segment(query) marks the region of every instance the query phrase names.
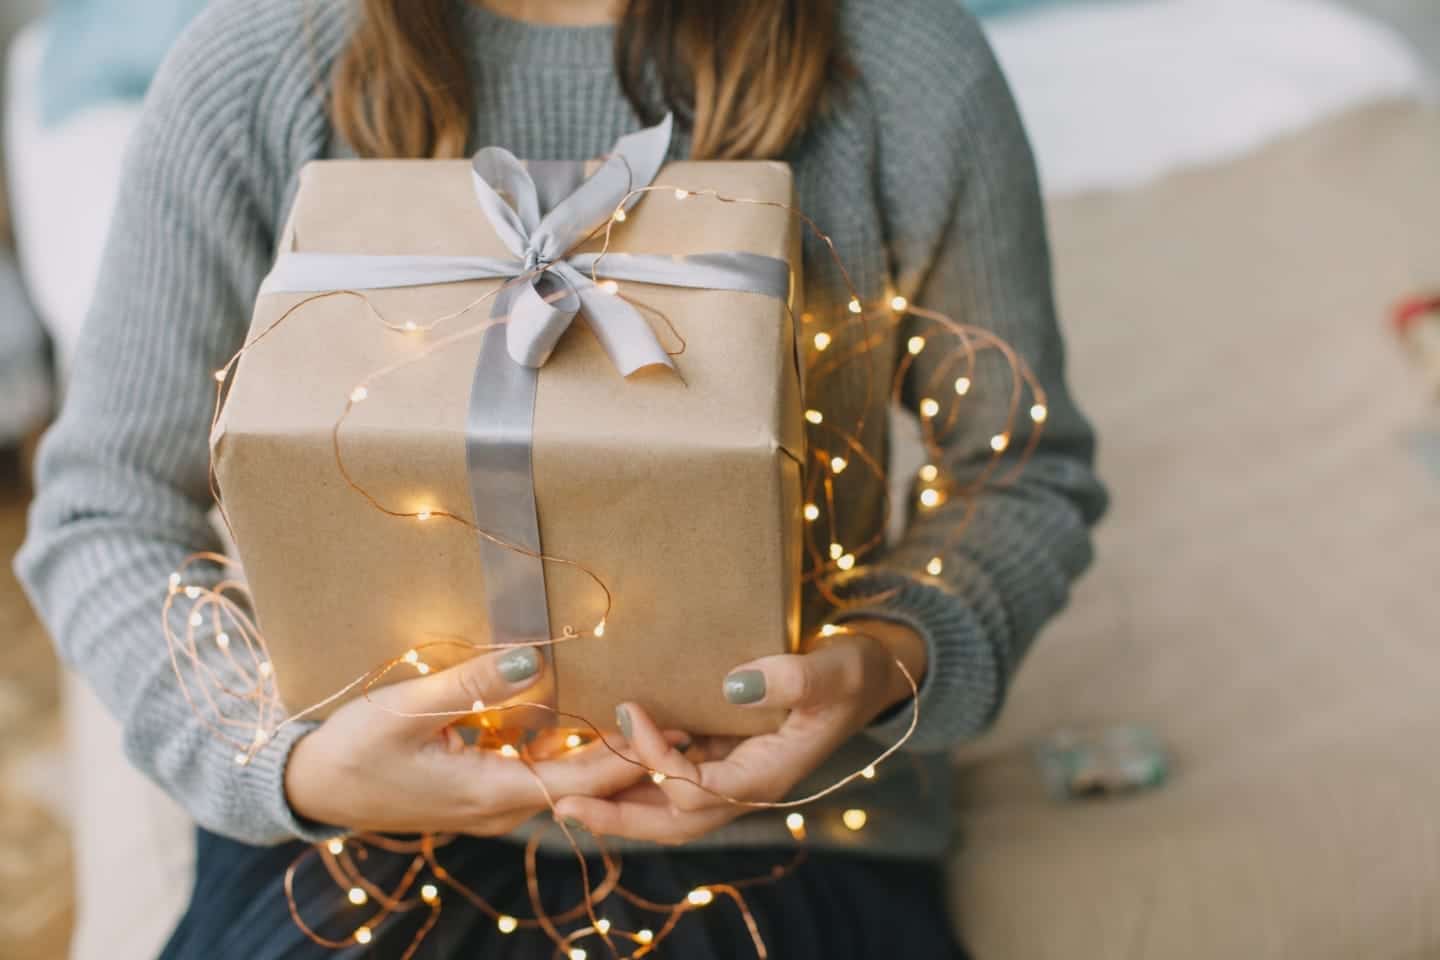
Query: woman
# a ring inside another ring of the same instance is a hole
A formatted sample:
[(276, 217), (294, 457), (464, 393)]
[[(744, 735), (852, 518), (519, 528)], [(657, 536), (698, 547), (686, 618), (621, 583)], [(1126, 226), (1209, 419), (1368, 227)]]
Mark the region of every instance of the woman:
[[(189, 552), (215, 546), (207, 521), (207, 430), (215, 371), (239, 345), (302, 164), (329, 155), (452, 157), (491, 143), (536, 160), (588, 158), (669, 109), (682, 119), (673, 157), (785, 159), (795, 168), (801, 207), (830, 234), (867, 304), (887, 305), (894, 294), (995, 331), (1028, 359), (1049, 394), (1045, 433), (1019, 482), (917, 513), (899, 544), (850, 572), (823, 571), (846, 604), (838, 614), (811, 600), (810, 631), (828, 614), (852, 630), (802, 654), (740, 665), (724, 684), (733, 702), (792, 709), (782, 733), (733, 744), (686, 744), (683, 731), (659, 731), (639, 704), (622, 707), (616, 736), (648, 767), (701, 780), (732, 796), (771, 801), (861, 768), (910, 723), (910, 689), (896, 660), (920, 680), (919, 725), (905, 758), (807, 811), (811, 859), (790, 877), (746, 891), (772, 957), (959, 956), (942, 904), (939, 861), (948, 841), (946, 749), (988, 726), (1018, 661), (1090, 559), (1089, 531), (1105, 500), (1092, 471), (1093, 435), (1067, 393), (1034, 165), (1009, 92), (977, 27), (953, 0), (743, 0), (722, 4), (659, 0), (220, 0), (193, 26), (156, 81), (132, 152), (100, 286), (64, 413), (44, 444), (31, 537), (17, 564), (64, 657), (86, 673), (124, 724), (128, 756), (184, 803), (201, 826), (195, 897), (165, 956), (307, 957), (321, 954), (288, 919), (280, 875), (302, 846), (343, 829), (466, 834), (443, 853), (445, 867), (505, 914), (530, 915), (515, 832), (549, 807), (519, 764), (463, 748), (439, 725), (394, 716), (498, 702), (536, 681), (543, 660), (530, 649), (489, 656), (378, 693), (393, 712), (353, 703), (322, 724), (287, 728), (246, 767), (206, 734), (179, 695), (153, 621), (169, 574)], [(750, 814), (675, 779), (657, 785), (601, 749), (538, 766), (571, 832), (626, 849), (624, 883), (654, 900), (676, 901), (695, 885), (761, 875), (794, 853), (781, 814)], [(981, 368), (963, 414), (939, 437), (952, 490), (981, 474), (1009, 400), (998, 371)], [(550, 957), (554, 947), (536, 932), (503, 933), (481, 912), (451, 904), (423, 948), (433, 956)], [(845, 371), (819, 380), (807, 401), (835, 422), (852, 421), (866, 401), (864, 363), (886, 383), (916, 327), (896, 323)], [(856, 342), (844, 319), (848, 294), (819, 242), (806, 246), (809, 357)], [(686, 916), (661, 954), (693, 958), (749, 956), (751, 939), (736, 910), (721, 905)], [(310, 860), (295, 886), (301, 912), (314, 926), (353, 944), (364, 917)], [(837, 527), (818, 537), (862, 544), (881, 527), (878, 482), (857, 470), (837, 480)], [(578, 867), (552, 825), (537, 871), (549, 910), (574, 904), (582, 887)], [(378, 956), (400, 955), (424, 912), (361, 935)], [(939, 349), (914, 357), (907, 400), (942, 368)], [(883, 463), (889, 441), (877, 390), (865, 442)], [(605, 917), (633, 931), (657, 918), (612, 899)], [(377, 853), (367, 866), (379, 881), (400, 868)], [(846, 828), (844, 810), (867, 809), (864, 830)], [(1009, 458), (1027, 446), (1017, 430)]]

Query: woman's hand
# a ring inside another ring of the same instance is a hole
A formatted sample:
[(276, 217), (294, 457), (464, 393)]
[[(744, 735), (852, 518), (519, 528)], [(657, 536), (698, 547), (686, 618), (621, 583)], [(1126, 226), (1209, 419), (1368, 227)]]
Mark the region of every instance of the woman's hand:
[[(494, 707), (505, 703), (535, 684), (543, 672), (543, 658), (535, 648), (525, 647), (476, 657), (447, 670), (373, 690), (368, 697), (345, 705), (294, 746), (284, 776), (287, 796), (294, 812), (303, 819), (353, 830), (408, 833), (431, 832), (494, 836), (509, 832), (548, 806), (535, 777), (538, 773), (553, 796), (609, 796), (645, 779), (645, 772), (596, 743), (567, 753), (563, 759), (534, 761), (534, 775), (520, 759), (468, 747), (451, 724), (455, 714), (468, 712), (477, 701)], [(401, 714), (448, 714), (452, 716), (408, 717)]]
[(667, 777), (658, 784), (646, 781), (609, 798), (573, 795), (558, 802), (557, 811), (595, 833), (676, 845), (707, 835), (751, 810), (728, 802), (716, 794), (747, 801), (779, 802), (838, 748), (888, 708), (912, 695), (912, 687), (895, 663), (898, 658), (918, 683), (924, 672), (927, 647), (912, 629), (882, 620), (847, 623), (845, 631), (820, 641), (823, 645), (808, 654), (773, 656), (742, 666), (725, 679), (727, 699), (748, 705), (789, 708), (790, 714), (778, 732), (742, 740), (727, 752), (719, 741), (697, 743), (694, 757), (673, 747), (641, 706), (624, 704), (616, 719), (639, 760)]

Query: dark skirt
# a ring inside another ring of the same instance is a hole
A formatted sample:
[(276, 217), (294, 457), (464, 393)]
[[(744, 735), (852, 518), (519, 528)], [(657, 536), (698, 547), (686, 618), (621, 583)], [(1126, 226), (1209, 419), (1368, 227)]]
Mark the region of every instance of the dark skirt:
[[(790, 875), (743, 891), (772, 960), (861, 960), (901, 958), (960, 960), (965, 956), (953, 937), (943, 897), (943, 875), (938, 863), (874, 858), (814, 851)], [(250, 847), (199, 831), (196, 880), (191, 903), (160, 960), (273, 960), (402, 956), (429, 912), (421, 909), (378, 925), (368, 946), (335, 951), (315, 945), (291, 921), (283, 884), (285, 870), (306, 848), (298, 844), (269, 848)], [(622, 858), (624, 887), (659, 904), (678, 902), (697, 886), (767, 876), (774, 867), (792, 862), (795, 851), (731, 850), (629, 854)], [(537, 930), (501, 934), (494, 920), (451, 894), (415, 958), (462, 958), (466, 960), (552, 960), (557, 954), (554, 944)], [(465, 839), (443, 849), (437, 858), (450, 873), (502, 913), (520, 917), (532, 916), (520, 848), (504, 841)], [(746, 960), (757, 955), (751, 936), (736, 905), (720, 896), (712, 905), (686, 914), (652, 957), (686, 960)], [(374, 913), (374, 905), (353, 906), (326, 873), (317, 856), (310, 856), (297, 874), (295, 887), (301, 915), (322, 934), (343, 940)], [(578, 903), (583, 889), (578, 862), (572, 857), (540, 856), (537, 869), (546, 910), (558, 912)], [(620, 930), (658, 929), (665, 919), (611, 896), (598, 912)], [(413, 857), (372, 851), (364, 872), (381, 887), (400, 878)], [(599, 940), (583, 944), (595, 960), (611, 956)], [(592, 860), (592, 884), (604, 867)], [(616, 941), (623, 957), (629, 943)]]

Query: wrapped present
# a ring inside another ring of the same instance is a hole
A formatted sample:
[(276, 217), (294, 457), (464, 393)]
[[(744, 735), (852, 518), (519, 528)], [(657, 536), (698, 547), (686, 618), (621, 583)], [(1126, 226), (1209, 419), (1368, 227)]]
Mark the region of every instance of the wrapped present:
[[(801, 385), (794, 325), (799, 243), (788, 167), (766, 162), (662, 163), (669, 124), (623, 139), (603, 164), (525, 164), (494, 148), (466, 161), (322, 161), (304, 168), (276, 267), (261, 291), (245, 353), (231, 373), (213, 440), (215, 473), (282, 698), (290, 711), (315, 705), (380, 664), (422, 649), (420, 666), (439, 669), (473, 653), (466, 644), (523, 643), (574, 636), (546, 647), (551, 669), (535, 697), (606, 727), (620, 701), (642, 702), (664, 724), (699, 733), (752, 734), (778, 725), (776, 712), (734, 708), (721, 695), (725, 673), (747, 659), (793, 650), (798, 640), (803, 444)], [(705, 192), (766, 202), (728, 204)], [(394, 669), (385, 680), (415, 676), (415, 669)]]

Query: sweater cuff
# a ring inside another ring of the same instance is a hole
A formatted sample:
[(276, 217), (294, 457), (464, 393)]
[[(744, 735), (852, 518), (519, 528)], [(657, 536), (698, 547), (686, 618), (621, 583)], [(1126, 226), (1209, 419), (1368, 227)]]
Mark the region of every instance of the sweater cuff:
[[(917, 727), (905, 750), (915, 752), (936, 752), (946, 750), (987, 730), (999, 709), (1001, 681), (991, 646), (985, 640), (983, 623), (963, 600), (937, 584), (893, 570), (871, 569), (838, 587), (841, 597), (860, 601), (833, 619), (837, 623), (861, 619), (881, 619), (911, 627), (924, 639), (928, 653), (927, 671), (919, 686)], [(913, 712), (906, 703), (888, 712), (866, 730), (867, 735), (886, 746), (895, 744), (909, 727)]]
[(310, 843), (318, 843), (346, 834), (346, 830), (300, 818), (290, 806), (285, 789), (285, 770), (295, 745), (301, 738), (314, 730), (319, 724), (298, 723), (285, 726), (251, 758), (240, 779), (241, 802), (267, 825), (279, 842), (297, 838)]

